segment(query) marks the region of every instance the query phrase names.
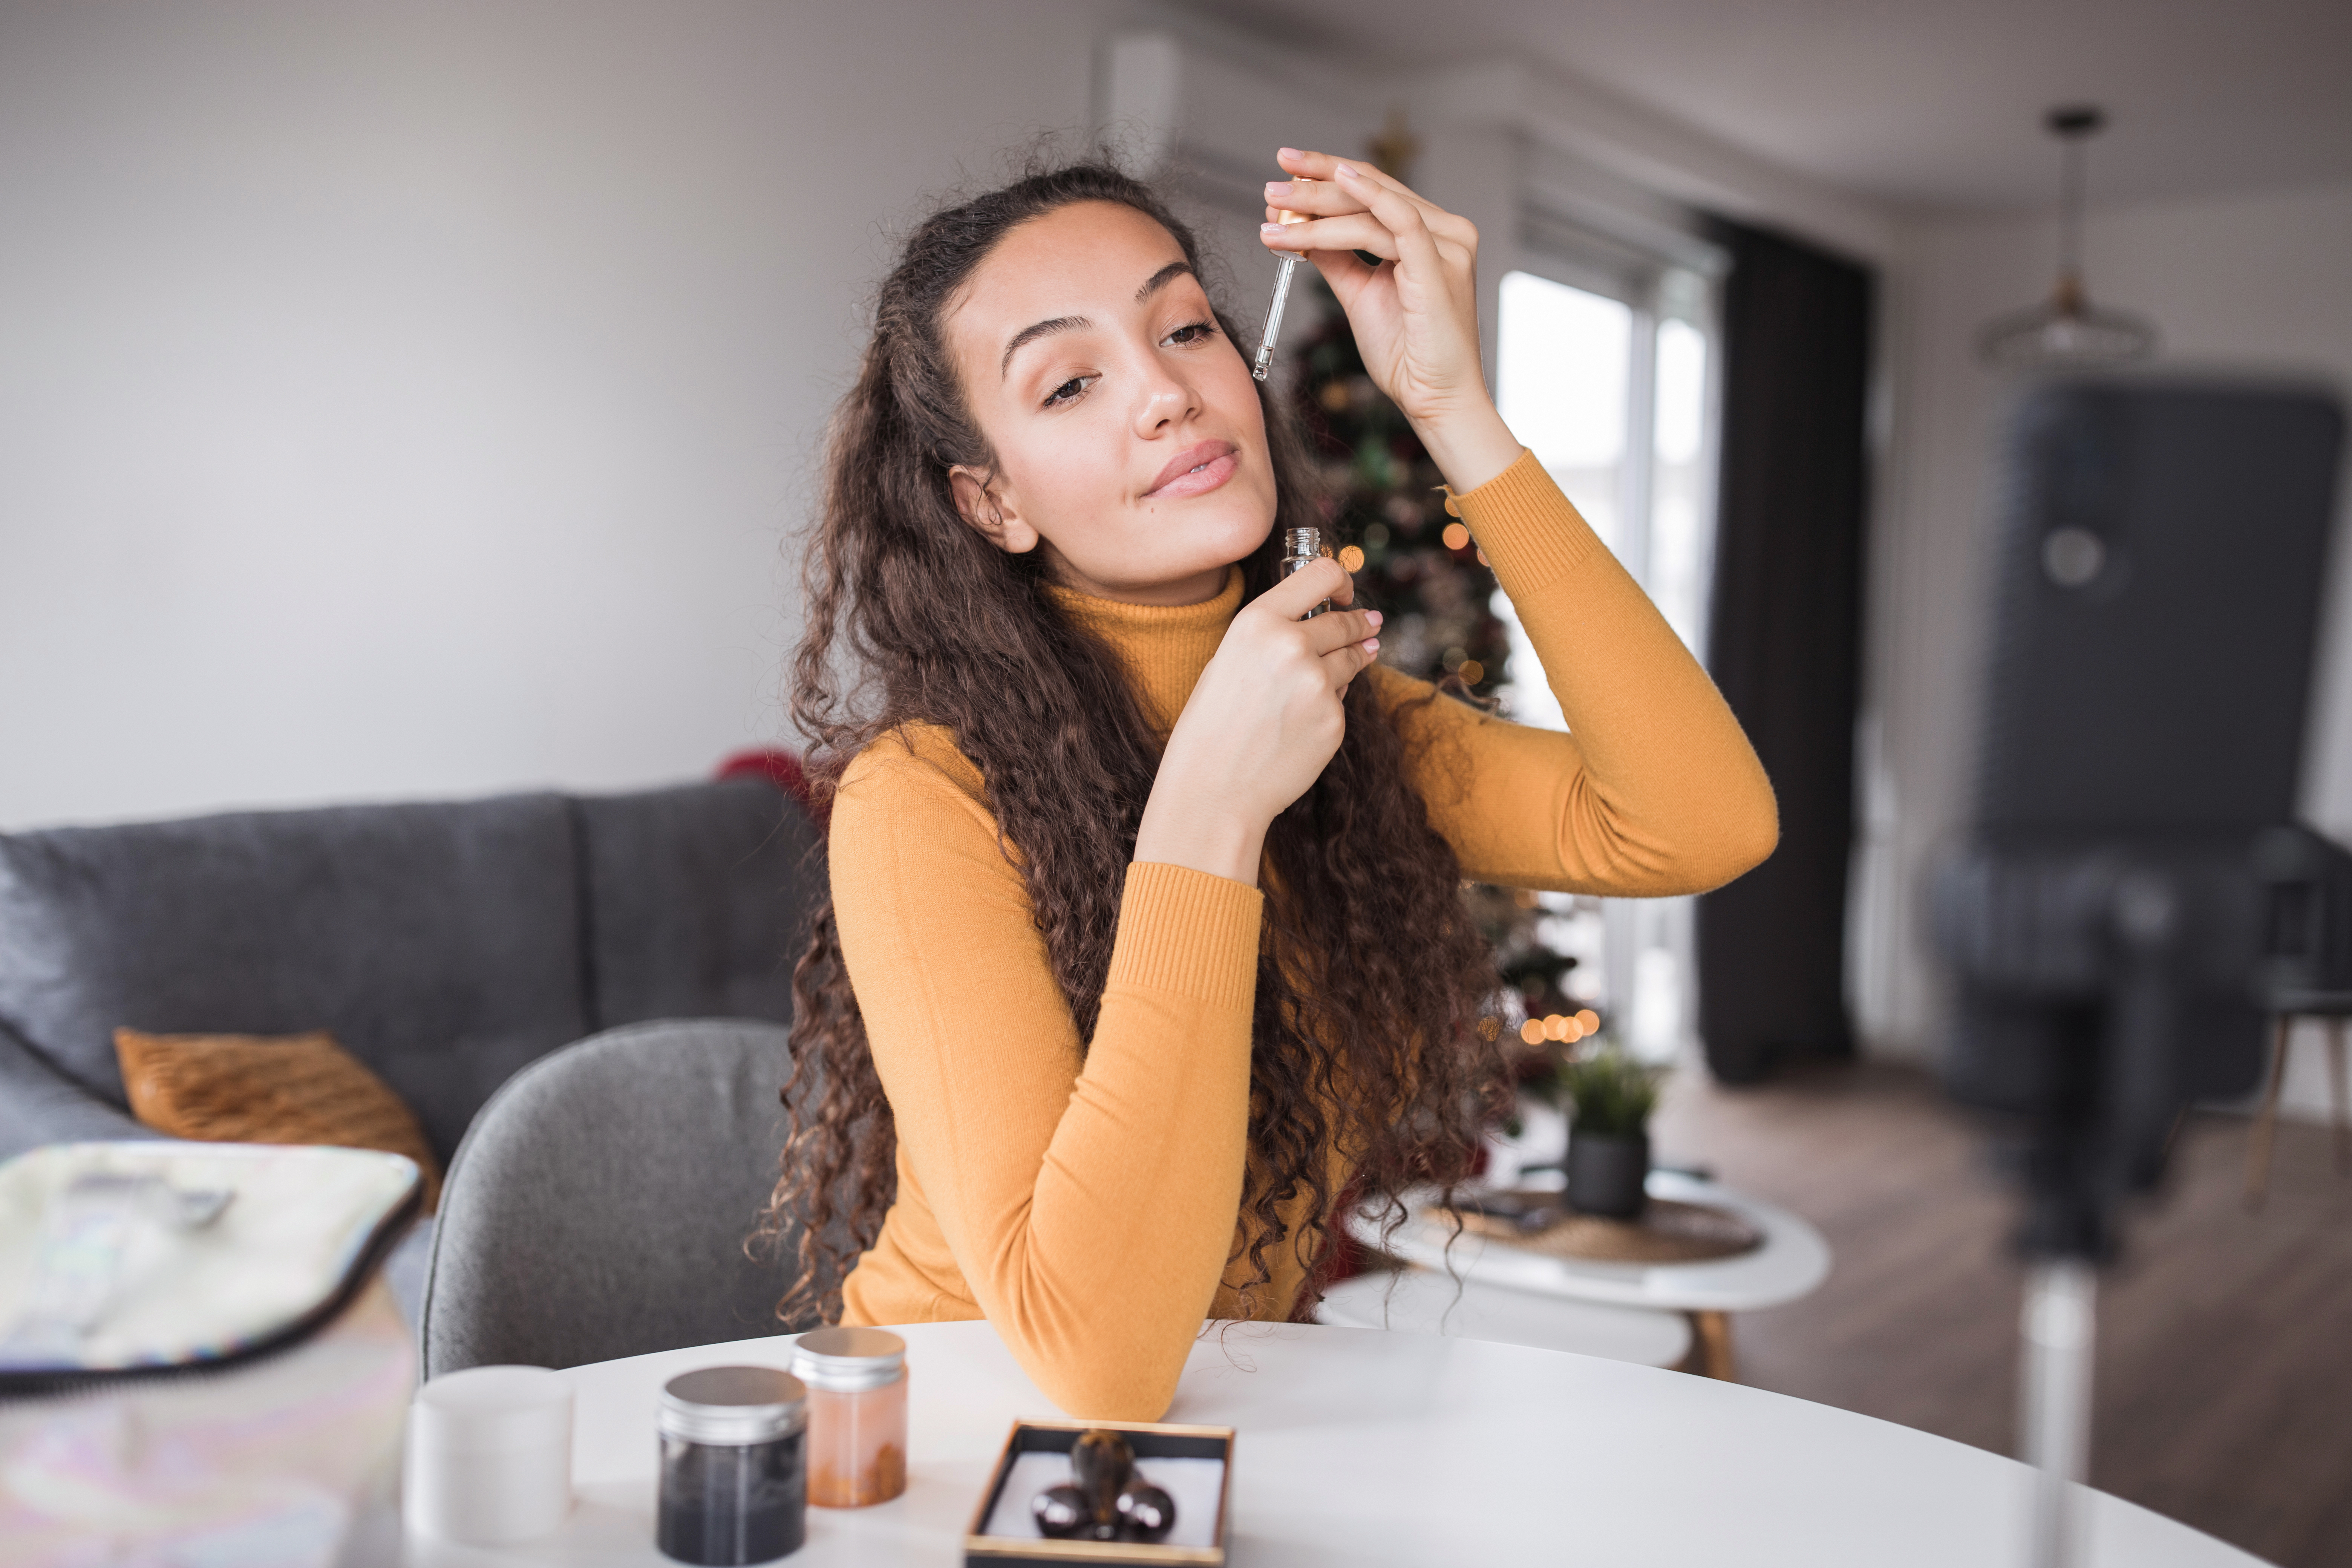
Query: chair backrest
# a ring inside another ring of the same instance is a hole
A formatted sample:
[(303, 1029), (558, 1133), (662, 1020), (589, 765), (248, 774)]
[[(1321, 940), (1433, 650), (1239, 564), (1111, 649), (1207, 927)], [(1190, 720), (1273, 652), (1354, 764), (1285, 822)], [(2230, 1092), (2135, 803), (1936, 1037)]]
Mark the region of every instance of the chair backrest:
[(798, 1236), (786, 1235), (772, 1261), (754, 1263), (742, 1247), (775, 1181), (784, 1127), (777, 1093), (789, 1068), (788, 1030), (769, 1022), (722, 1020), (642, 1024), (612, 1030), (552, 1053), (518, 1073), (485, 1104), (467, 1135), (445, 1182), (420, 1330), (425, 1376), (491, 1363), (567, 1366), (805, 1327), (774, 1319)]

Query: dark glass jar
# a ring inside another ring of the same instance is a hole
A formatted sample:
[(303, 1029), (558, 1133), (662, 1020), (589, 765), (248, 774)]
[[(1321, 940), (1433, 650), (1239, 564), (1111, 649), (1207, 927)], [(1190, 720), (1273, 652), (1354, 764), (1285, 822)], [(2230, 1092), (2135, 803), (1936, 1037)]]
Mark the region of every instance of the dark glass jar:
[(797, 1551), (804, 1541), (806, 1497), (805, 1442), (806, 1391), (797, 1377), (771, 1367), (721, 1366), (684, 1373), (666, 1384), (656, 1415), (661, 1453), (656, 1545), (666, 1557), (703, 1568), (733, 1568), (773, 1561)]

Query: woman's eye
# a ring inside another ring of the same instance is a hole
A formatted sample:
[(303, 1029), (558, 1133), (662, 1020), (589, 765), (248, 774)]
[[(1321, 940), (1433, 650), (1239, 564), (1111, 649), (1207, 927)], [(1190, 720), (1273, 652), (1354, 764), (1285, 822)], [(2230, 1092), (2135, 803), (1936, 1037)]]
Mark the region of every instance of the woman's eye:
[(1164, 342), (1169, 344), (1181, 345), (1200, 342), (1215, 335), (1218, 330), (1214, 323), (1210, 321), (1196, 321), (1177, 329)]
[(1055, 389), (1045, 400), (1046, 405), (1050, 406), (1065, 405), (1073, 402), (1084, 393), (1090, 377), (1080, 376), (1072, 378)]

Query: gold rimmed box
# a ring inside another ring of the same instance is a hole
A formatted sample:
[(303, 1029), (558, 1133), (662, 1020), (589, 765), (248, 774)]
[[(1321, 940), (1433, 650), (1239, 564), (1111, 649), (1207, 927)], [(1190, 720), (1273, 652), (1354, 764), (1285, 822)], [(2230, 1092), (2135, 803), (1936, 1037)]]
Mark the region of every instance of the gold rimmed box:
[[(1232, 1491), (1234, 1430), (1229, 1427), (1163, 1424), (1016, 1420), (980, 1500), (965, 1538), (966, 1568), (1064, 1568), (1076, 1563), (1190, 1565), (1193, 1568), (1224, 1568)], [(1126, 1437), (1138, 1459), (1213, 1459), (1221, 1466), (1210, 1544), (1081, 1542), (987, 1533), (991, 1521), (1022, 1457), (1027, 1454), (1069, 1454), (1080, 1435), (1090, 1430), (1116, 1431)]]

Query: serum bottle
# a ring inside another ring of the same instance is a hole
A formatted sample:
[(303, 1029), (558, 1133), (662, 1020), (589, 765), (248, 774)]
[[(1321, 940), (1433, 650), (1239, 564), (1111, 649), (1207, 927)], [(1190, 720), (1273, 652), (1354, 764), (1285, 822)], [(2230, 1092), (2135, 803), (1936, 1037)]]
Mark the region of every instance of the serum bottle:
[[(1320, 528), (1309, 526), (1284, 530), (1284, 554), (1278, 564), (1278, 580), (1285, 579), (1331, 552), (1323, 544)], [(1301, 618), (1311, 618), (1330, 609), (1329, 601), (1326, 598)]]

